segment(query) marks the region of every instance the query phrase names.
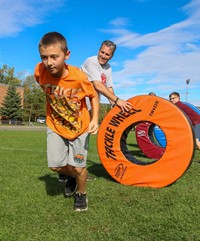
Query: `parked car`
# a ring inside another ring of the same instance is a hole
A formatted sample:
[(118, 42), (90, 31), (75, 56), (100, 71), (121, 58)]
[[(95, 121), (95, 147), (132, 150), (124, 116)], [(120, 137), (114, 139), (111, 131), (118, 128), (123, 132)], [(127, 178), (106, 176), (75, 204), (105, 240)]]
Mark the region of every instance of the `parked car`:
[(44, 124), (46, 122), (46, 118), (44, 117), (38, 117), (36, 121), (38, 122), (36, 123)]

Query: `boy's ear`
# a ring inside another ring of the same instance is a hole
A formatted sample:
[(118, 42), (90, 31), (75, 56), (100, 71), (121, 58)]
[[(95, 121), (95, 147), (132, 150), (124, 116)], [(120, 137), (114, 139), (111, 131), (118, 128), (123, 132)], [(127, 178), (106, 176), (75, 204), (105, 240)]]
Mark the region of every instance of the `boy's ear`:
[(65, 54), (65, 59), (68, 60), (70, 56), (70, 51), (68, 50)]

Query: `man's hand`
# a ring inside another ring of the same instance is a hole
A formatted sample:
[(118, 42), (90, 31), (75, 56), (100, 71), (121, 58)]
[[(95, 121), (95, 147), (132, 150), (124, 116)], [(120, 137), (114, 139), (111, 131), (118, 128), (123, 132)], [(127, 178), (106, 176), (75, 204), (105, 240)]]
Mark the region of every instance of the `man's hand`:
[(115, 105), (119, 106), (124, 113), (124, 111), (128, 111), (132, 108), (132, 104), (130, 102), (119, 99), (117, 99), (117, 102), (116, 100)]

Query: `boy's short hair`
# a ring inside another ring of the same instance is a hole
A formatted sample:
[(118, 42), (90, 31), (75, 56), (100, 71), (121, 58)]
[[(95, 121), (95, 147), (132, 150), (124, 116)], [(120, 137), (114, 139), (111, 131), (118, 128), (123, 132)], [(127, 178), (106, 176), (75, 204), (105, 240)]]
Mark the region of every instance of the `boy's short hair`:
[(61, 34), (57, 32), (48, 32), (50, 33), (46, 33), (42, 38), (39, 43), (39, 50), (41, 46), (47, 46), (59, 43), (61, 44), (61, 48), (64, 53), (66, 53), (68, 51), (67, 42), (64, 36)]

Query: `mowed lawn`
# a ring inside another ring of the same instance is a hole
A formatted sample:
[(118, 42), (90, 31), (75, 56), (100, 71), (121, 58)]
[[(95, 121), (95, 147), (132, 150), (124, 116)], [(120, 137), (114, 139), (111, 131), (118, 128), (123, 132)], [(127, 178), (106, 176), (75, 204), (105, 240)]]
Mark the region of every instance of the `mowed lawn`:
[[(65, 199), (63, 193), (64, 185), (58, 182), (56, 173), (51, 172), (47, 167), (46, 154), (46, 131), (14, 131), (0, 130), (0, 241), (7, 241), (108, 241), (173, 241), (177, 240), (196, 241), (200, 240), (200, 151), (196, 151), (192, 164), (182, 177), (170, 186), (161, 189), (127, 186), (123, 185), (113, 180), (101, 164), (97, 151), (96, 142), (96, 136), (91, 136), (90, 141), (90, 146), (88, 158), (88, 172), (96, 176), (96, 180), (87, 183), (87, 190), (89, 202), (89, 208), (87, 212), (73, 212), (73, 198)], [(136, 153), (140, 153), (135, 146)]]

